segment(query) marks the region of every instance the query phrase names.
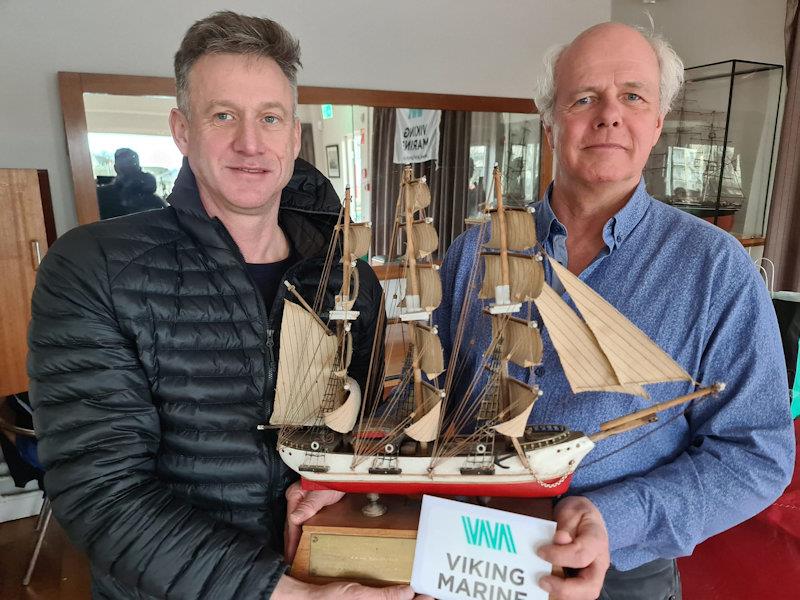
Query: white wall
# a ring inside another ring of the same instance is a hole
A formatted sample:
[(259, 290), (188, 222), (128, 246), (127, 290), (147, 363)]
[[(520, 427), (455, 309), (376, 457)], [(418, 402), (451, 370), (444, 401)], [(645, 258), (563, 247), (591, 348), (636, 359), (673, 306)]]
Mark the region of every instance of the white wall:
[[(783, 32), (786, 10), (786, 0), (659, 0), (654, 4), (644, 4), (639, 0), (611, 0), (612, 20), (650, 28), (650, 22), (646, 13), (651, 14), (656, 30), (669, 40), (688, 67), (734, 59), (785, 65), (785, 56)], [(769, 142), (773, 134), (771, 123), (774, 113), (775, 97), (760, 98), (740, 79), (734, 101), (734, 117), (743, 121), (732, 127), (740, 137), (734, 141), (742, 155), (742, 169), (748, 174), (755, 164), (752, 181), (747, 174), (744, 192), (748, 194), (751, 189), (756, 190), (748, 200), (748, 211), (739, 211), (733, 231), (749, 234), (762, 232), (765, 200), (763, 191), (772, 152)], [(755, 116), (764, 110), (764, 104), (768, 105), (770, 113), (766, 121), (744, 121), (750, 109)], [(780, 126), (785, 90), (784, 81), (776, 138), (780, 135)], [(777, 153), (777, 138), (773, 152)], [(772, 159), (773, 174), (776, 161)], [(771, 197), (771, 190), (765, 196)]]
[(611, 0), (611, 20), (650, 28), (646, 11), (653, 17), (656, 31), (660, 32), (669, 40), (688, 67), (731, 59), (739, 59), (780, 64), (785, 64), (783, 34), (786, 6), (786, 0), (659, 0), (654, 4), (643, 4), (641, 0)]
[[(520, 97), (530, 97), (545, 48), (570, 39), (587, 26), (613, 18), (630, 22), (638, 17), (642, 4), (637, 0), (406, 0), (399, 2), (368, 0), (299, 0), (279, 2), (272, 0), (167, 2), (152, 0), (125, 3), (102, 0), (38, 1), (0, 0), (0, 167), (41, 168), (49, 170), (57, 229), (61, 233), (75, 225), (76, 219), (56, 78), (57, 71), (69, 71), (170, 76), (172, 56), (189, 24), (219, 8), (272, 17), (282, 23), (302, 41), (304, 66), (299, 83), (309, 85)], [(664, 0), (648, 7), (689, 64), (731, 57), (782, 62), (783, 0), (703, 0)]]
[(309, 85), (523, 97), (530, 97), (542, 51), (548, 46), (573, 35), (588, 25), (611, 17), (608, 0), (525, 0), (406, 0), (399, 2), (368, 0), (340, 0), (336, 2), (300, 0), (278, 2), (273, 0), (168, 2), (149, 0), (122, 3), (103, 0), (0, 0), (0, 167), (41, 168), (49, 170), (57, 228), (60, 234), (77, 223), (57, 86), (57, 71), (70, 71), (171, 76), (172, 57), (188, 25), (220, 8), (272, 17), (283, 24), (302, 41), (304, 67), (299, 83)]

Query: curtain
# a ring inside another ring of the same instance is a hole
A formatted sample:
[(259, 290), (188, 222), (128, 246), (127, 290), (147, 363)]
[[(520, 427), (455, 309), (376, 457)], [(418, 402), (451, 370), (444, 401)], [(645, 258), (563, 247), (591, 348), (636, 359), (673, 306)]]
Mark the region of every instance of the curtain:
[(313, 125), (310, 123), (301, 123), (301, 136), (299, 158), (304, 160), (313, 165), (315, 165), (315, 152), (313, 136)]
[(787, 0), (787, 11), (785, 32), (786, 52), (786, 72), (787, 88), (773, 191), (769, 214), (765, 255), (775, 263), (775, 288), (781, 290), (800, 291), (800, 41), (798, 37), (800, 30), (799, 0)]
[(469, 215), (468, 196), (470, 177), (470, 145), (471, 113), (464, 111), (443, 111), (440, 129), (440, 138), (439, 161), (430, 161), (423, 164), (424, 173), (427, 177), (432, 196), (432, 201), (427, 214), (433, 218), (439, 235), (439, 246), (437, 258), (442, 259), (447, 249), (456, 237), (465, 230), (465, 218)]
[[(412, 165), (414, 177), (426, 176), (432, 195), (431, 205), (427, 210), (427, 215), (433, 218), (439, 235), (439, 249), (436, 258), (441, 259), (451, 243), (465, 228), (464, 220), (468, 214), (467, 203), (470, 173), (470, 143), (471, 113), (462, 111), (441, 111), (439, 160)], [(375, 108), (373, 115), (373, 139), (371, 161), (373, 174), (372, 211), (374, 254), (388, 256), (395, 222), (395, 211), (402, 179), (403, 165), (392, 163), (396, 123), (396, 113), (394, 108)], [(395, 240), (394, 255), (402, 254), (403, 250)]]

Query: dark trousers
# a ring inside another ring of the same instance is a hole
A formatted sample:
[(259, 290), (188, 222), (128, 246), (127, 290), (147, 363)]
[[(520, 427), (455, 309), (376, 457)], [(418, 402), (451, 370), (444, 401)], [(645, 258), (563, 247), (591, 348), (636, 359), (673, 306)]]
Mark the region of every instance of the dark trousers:
[(680, 577), (676, 561), (671, 559), (659, 559), (628, 571), (618, 571), (612, 567), (607, 572), (599, 600), (682, 600)]

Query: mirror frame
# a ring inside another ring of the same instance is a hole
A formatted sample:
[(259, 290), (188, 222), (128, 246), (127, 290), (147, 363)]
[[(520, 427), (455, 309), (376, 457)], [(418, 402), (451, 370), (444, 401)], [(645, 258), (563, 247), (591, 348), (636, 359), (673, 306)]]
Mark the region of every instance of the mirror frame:
[[(58, 72), (58, 83), (69, 159), (74, 189), (78, 224), (91, 223), (99, 219), (95, 182), (92, 167), (83, 94), (92, 93), (138, 96), (174, 96), (176, 92), (174, 78), (70, 72)], [(533, 114), (538, 112), (532, 99), (356, 89), (306, 86), (298, 86), (299, 104), (338, 104), (393, 108), (412, 108)], [(539, 173), (539, 194), (543, 194), (552, 178), (552, 150), (542, 134)]]

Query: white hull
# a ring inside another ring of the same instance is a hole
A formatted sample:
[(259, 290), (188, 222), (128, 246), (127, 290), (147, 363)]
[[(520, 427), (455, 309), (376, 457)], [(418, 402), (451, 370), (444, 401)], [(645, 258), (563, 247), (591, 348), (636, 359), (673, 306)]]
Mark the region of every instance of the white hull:
[[(516, 486), (527, 487), (533, 492), (538, 488), (553, 489), (556, 481), (559, 488), (569, 479), (581, 461), (594, 448), (594, 443), (583, 434), (557, 443), (525, 451), (531, 469), (524, 466), (517, 455), (511, 455), (496, 462), (494, 474), (463, 474), (461, 468), (465, 466), (466, 457), (462, 455), (440, 459), (434, 470), (429, 472), (430, 456), (397, 456), (390, 464), (389, 459), (368, 458), (353, 467), (353, 454), (335, 452), (315, 453), (281, 444), (278, 447), (282, 460), (305, 479), (335, 489), (350, 491), (367, 491), (372, 488), (382, 493), (403, 493), (403, 488), (408, 487), (410, 494), (420, 490), (441, 490), (443, 494), (454, 489), (473, 488), (476, 495), (530, 495), (524, 493), (511, 493)], [(384, 468), (393, 467), (400, 469), (400, 473), (369, 472), (372, 467)], [(480, 494), (485, 489), (494, 493)], [(544, 493), (532, 493), (531, 495), (549, 495)]]

